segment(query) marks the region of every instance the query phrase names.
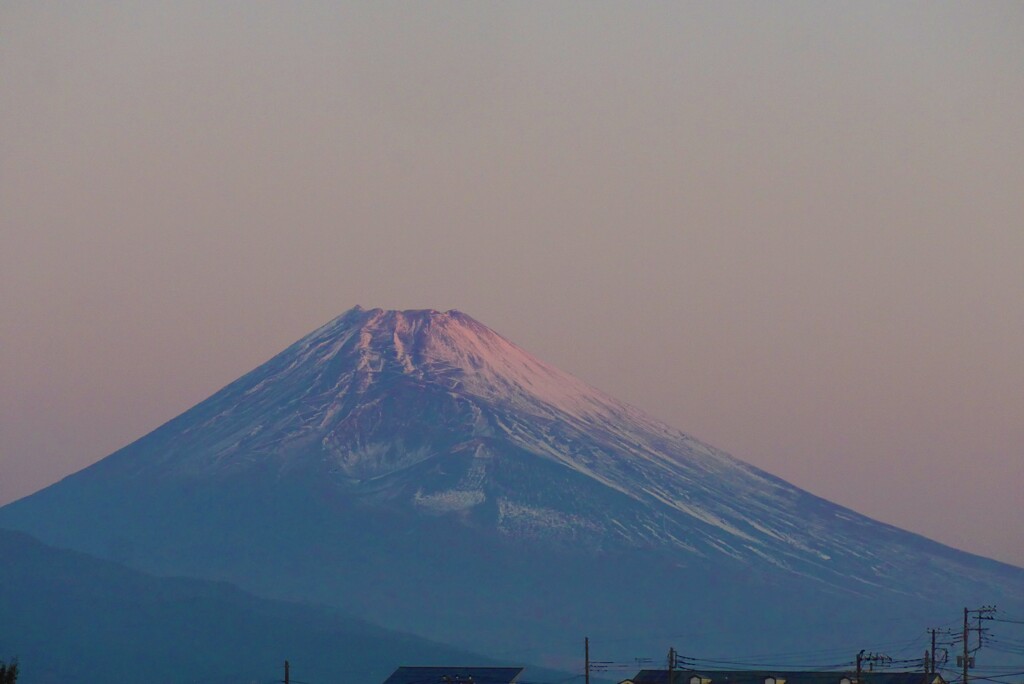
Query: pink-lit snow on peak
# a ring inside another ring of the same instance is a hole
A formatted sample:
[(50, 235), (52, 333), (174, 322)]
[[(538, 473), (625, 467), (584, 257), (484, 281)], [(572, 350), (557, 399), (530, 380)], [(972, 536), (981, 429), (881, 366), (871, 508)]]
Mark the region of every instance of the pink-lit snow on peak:
[(323, 343), (325, 338), (356, 336), (360, 370), (372, 375), (387, 369), (426, 379), (443, 379), (450, 384), (453, 391), (516, 404), (522, 408), (537, 407), (537, 403), (582, 418), (622, 416), (649, 421), (643, 414), (569, 374), (543, 362), (465, 313), (455, 310), (441, 312), (432, 309), (404, 310), (363, 309), (357, 306), (312, 334), (307, 340)]

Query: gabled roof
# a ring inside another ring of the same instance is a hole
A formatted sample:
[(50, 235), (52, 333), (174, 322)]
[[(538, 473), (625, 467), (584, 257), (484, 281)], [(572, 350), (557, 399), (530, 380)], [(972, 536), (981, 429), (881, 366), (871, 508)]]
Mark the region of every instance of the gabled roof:
[(523, 667), (464, 667), (460, 666), (448, 667), (403, 667), (398, 668), (383, 684), (470, 684), (513, 684), (523, 671)]
[[(692, 678), (700, 677), (700, 684), (765, 684), (767, 679), (784, 680), (784, 684), (840, 684), (843, 679), (853, 680), (856, 676), (854, 671), (827, 671), (747, 670), (735, 671), (713, 670), (694, 671), (686, 670), (674, 670), (671, 684), (690, 684)], [(923, 672), (879, 672), (865, 671), (861, 673), (860, 684), (944, 684), (944, 680), (937, 674), (927, 674)], [(669, 684), (669, 670), (642, 670), (631, 680), (635, 684)]]

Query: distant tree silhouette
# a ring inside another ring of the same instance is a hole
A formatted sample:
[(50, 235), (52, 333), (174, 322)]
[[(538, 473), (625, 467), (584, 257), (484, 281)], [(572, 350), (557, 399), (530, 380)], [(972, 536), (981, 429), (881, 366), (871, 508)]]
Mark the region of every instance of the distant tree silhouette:
[(15, 684), (18, 676), (19, 670), (18, 662), (16, 658), (10, 660), (10, 664), (0, 661), (0, 684)]

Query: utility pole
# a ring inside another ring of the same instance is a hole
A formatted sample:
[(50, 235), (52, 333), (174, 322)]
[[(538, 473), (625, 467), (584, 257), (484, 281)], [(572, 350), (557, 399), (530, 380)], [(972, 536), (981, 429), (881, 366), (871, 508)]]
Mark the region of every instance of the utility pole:
[(867, 661), (872, 672), (876, 663), (884, 665), (892, 662), (892, 658), (883, 654), (869, 653), (865, 655), (865, 650), (863, 649), (856, 655), (856, 680), (857, 684), (861, 684), (863, 672), (863, 663)]
[(674, 648), (670, 647), (668, 654), (668, 684), (674, 684), (673, 680), (674, 678), (674, 672), (676, 656)]
[(968, 608), (965, 606), (963, 616), (963, 632), (962, 636), (963, 642), (962, 671), (962, 684), (968, 684), (969, 653), (968, 646), (968, 637), (969, 633), (968, 618)]
[(585, 684), (590, 684), (590, 670), (589, 647), (589, 638), (585, 636)]
[(931, 628), (931, 639), (930, 664), (930, 672), (937, 672), (936, 659), (936, 628)]
[[(937, 640), (937, 635), (941, 633), (945, 638), (952, 635), (951, 630), (944, 628), (931, 628), (927, 630), (931, 637), (931, 643), (930, 656), (928, 659), (931, 674), (938, 673), (938, 654), (941, 649), (943, 660), (944, 664), (949, 656), (949, 651), (944, 647), (940, 649)], [(949, 642), (943, 642), (944, 645), (950, 645)]]
[(290, 684), (290, 670), (289, 661), (286, 660), (284, 663), (284, 681), (283, 679), (284, 684)]
[(992, 613), (996, 612), (996, 608), (993, 604), (992, 606), (983, 606), (978, 609), (972, 610), (964, 607), (963, 630), (962, 638), (963, 640), (963, 655), (957, 659), (962, 661), (963, 684), (968, 684), (968, 668), (974, 666), (974, 658), (970, 656), (971, 650), (968, 643), (970, 627), (969, 626), (969, 613), (977, 613), (978, 617), (978, 624), (977, 628), (978, 636), (978, 645), (975, 651), (980, 650), (983, 644), (983, 633), (988, 630), (982, 628), (982, 620), (993, 619)]

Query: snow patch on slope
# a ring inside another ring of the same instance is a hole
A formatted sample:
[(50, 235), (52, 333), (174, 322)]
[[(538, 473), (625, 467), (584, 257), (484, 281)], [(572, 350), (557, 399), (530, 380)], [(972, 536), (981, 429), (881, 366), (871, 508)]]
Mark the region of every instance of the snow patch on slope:
[(481, 490), (468, 490), (452, 489), (450, 490), (425, 494), (420, 489), (416, 493), (413, 500), (415, 505), (420, 508), (434, 514), (446, 513), (468, 509), (480, 505), (486, 501), (486, 494)]
[(549, 539), (553, 536), (564, 538), (575, 538), (584, 533), (599, 534), (604, 531), (603, 527), (583, 516), (538, 506), (532, 506), (516, 502), (502, 497), (498, 502), (498, 530), (509, 536), (519, 538), (544, 538)]

